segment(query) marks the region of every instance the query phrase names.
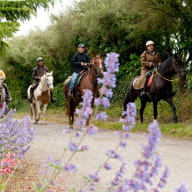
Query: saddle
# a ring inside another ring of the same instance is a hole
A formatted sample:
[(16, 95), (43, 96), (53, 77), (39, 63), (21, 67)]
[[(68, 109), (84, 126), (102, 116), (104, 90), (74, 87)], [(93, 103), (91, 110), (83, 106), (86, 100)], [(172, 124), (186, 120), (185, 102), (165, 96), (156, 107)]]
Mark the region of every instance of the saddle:
[[(144, 88), (144, 85), (146, 80), (146, 76), (137, 76), (133, 81), (133, 85), (134, 89), (140, 89)], [(154, 75), (153, 72), (149, 78), (148, 79), (147, 86), (148, 88), (151, 84), (153, 80)]]
[[(80, 83), (82, 79), (86, 73), (86, 71), (84, 71), (80, 73), (75, 83), (75, 87), (79, 86)], [(66, 80), (64, 82), (64, 86), (65, 86), (69, 85), (71, 80), (72, 76), (68, 76)]]

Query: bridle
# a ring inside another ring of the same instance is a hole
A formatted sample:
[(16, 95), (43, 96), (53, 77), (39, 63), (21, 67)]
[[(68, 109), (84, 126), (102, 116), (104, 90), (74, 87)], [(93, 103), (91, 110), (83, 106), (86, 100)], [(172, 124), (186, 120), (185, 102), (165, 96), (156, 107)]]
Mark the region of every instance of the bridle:
[[(102, 58), (99, 56), (97, 56), (92, 59), (93, 61), (93, 63), (90, 63), (90, 65), (93, 64), (97, 71), (97, 73), (98, 73), (103, 70), (104, 70), (102, 63)], [(98, 60), (99, 59), (99, 66), (96, 66), (95, 64), (97, 59)]]
[[(172, 63), (170, 71), (171, 70), (175, 70), (175, 72), (179, 73), (181, 75), (185, 75), (185, 70), (180, 68), (176, 68), (176, 60), (174, 59)], [(170, 79), (169, 79), (165, 77), (159, 72), (158, 71), (157, 67), (155, 67), (154, 70), (155, 74), (159, 76), (163, 79), (167, 81), (173, 82), (181, 80), (179, 78), (173, 79), (174, 80)], [(179, 72), (180, 71), (182, 72)]]

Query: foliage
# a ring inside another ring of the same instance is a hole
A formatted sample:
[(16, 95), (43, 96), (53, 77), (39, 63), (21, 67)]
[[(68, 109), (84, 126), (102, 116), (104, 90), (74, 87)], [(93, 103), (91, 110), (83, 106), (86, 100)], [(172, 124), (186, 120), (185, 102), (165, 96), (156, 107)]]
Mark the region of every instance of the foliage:
[(34, 13), (38, 10), (36, 9), (40, 7), (48, 8), (49, 3), (53, 3), (55, 1), (51, 0), (32, 0), (34, 1), (26, 0), (4, 0), (0, 1), (0, 46), (0, 50), (2, 50), (6, 44), (4, 41), (5, 38), (8, 38), (12, 36), (14, 32), (15, 32), (18, 30), (19, 24), (18, 20), (22, 21), (25, 20), (30, 19), (31, 14), (36, 14)]
[[(190, 1), (154, 0), (150, 1), (134, 0), (85, 0), (77, 3), (72, 8), (58, 16), (52, 16), (52, 24), (44, 31), (33, 31), (28, 37), (16, 37), (8, 41), (9, 46), (4, 59), (0, 61), (7, 74), (7, 82), (15, 99), (20, 98), (14, 104), (19, 104), (22, 99), (26, 97), (26, 90), (28, 86), (32, 81), (31, 73), (33, 68), (36, 64), (36, 58), (40, 56), (44, 57), (46, 66), (50, 69), (54, 71), (54, 85), (61, 84), (72, 71), (71, 66), (71, 59), (76, 50), (76, 46), (81, 42), (85, 43), (88, 47), (87, 51), (91, 58), (94, 53), (105, 53), (113, 51), (120, 53), (120, 61), (121, 65), (119, 74), (117, 75), (118, 87), (115, 91), (114, 100), (116, 101), (119, 95), (121, 100), (125, 93), (130, 81), (134, 76), (139, 74), (140, 66), (138, 56), (142, 53), (145, 48), (145, 41), (151, 39), (156, 42), (156, 50), (160, 53), (162, 61), (174, 53), (179, 54), (188, 69), (191, 65), (192, 41), (190, 33), (192, 28), (190, 20), (192, 11), (192, 5)], [(191, 74), (189, 68), (188, 73), (188, 81), (187, 88), (191, 88)], [(132, 69), (133, 65), (135, 69)]]
[[(0, 118), (1, 116), (0, 125), (0, 157), (0, 178), (1, 182), (0, 184), (0, 188), (2, 192), (6, 191), (6, 187), (11, 176), (14, 175), (15, 170), (19, 167), (18, 162), (18, 160), (23, 158), (26, 153), (30, 148), (30, 144), (34, 137), (34, 130), (31, 126), (30, 120), (29, 116), (25, 116), (21, 122), (17, 120), (13, 119), (14, 110), (10, 110), (7, 115), (3, 118), (2, 114), (4, 114), (6, 106), (4, 103), (3, 108), (0, 109)], [(8, 173), (8, 178), (7, 176)]]

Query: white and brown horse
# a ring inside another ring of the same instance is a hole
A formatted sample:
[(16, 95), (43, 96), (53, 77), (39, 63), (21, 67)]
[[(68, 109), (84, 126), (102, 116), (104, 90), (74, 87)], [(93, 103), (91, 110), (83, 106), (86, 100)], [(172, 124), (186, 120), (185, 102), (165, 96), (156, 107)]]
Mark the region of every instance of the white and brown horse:
[[(37, 87), (34, 91), (34, 96), (30, 105), (31, 109), (31, 114), (34, 118), (35, 119), (35, 123), (39, 123), (38, 122), (40, 118), (41, 111), (41, 107), (43, 104), (43, 115), (45, 118), (45, 115), (49, 101), (50, 101), (50, 90), (51, 92), (54, 88), (53, 83), (53, 72), (48, 73), (48, 72), (42, 76), (38, 86)], [(31, 85), (30, 85), (27, 91), (28, 96), (28, 100), (30, 97), (30, 93)]]

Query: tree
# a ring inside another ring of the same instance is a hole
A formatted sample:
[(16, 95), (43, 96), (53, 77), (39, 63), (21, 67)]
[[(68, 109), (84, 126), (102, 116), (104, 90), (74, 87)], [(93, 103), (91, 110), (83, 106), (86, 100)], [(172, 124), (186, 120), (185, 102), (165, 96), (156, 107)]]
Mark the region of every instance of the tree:
[(36, 9), (40, 7), (48, 8), (49, 4), (55, 2), (52, 0), (1, 0), (0, 3), (0, 50), (1, 50), (5, 47), (6, 43), (5, 44), (5, 39), (10, 37), (14, 34), (13, 33), (17, 31), (19, 26), (19, 20), (23, 21), (24, 20), (30, 19), (31, 14), (36, 14), (34, 13), (38, 10)]

